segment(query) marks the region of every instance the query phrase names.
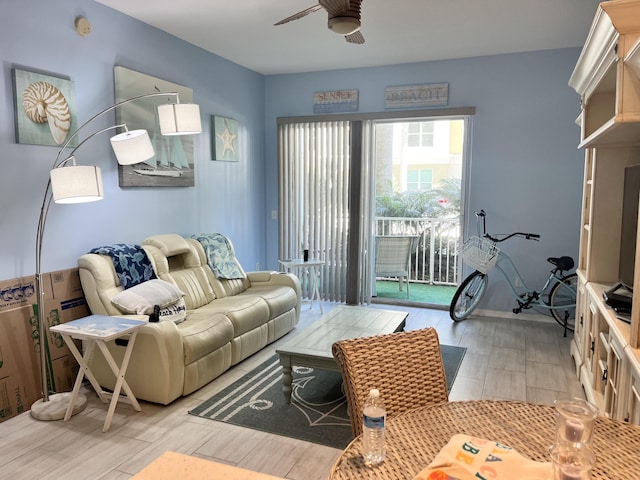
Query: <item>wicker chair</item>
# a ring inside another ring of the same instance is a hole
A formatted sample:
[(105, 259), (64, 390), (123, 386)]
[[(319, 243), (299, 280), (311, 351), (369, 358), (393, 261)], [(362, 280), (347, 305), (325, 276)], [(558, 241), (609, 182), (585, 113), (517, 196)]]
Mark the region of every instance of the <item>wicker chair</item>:
[(388, 416), (393, 416), (413, 408), (433, 403), (448, 401), (448, 394), (445, 374), (437, 332), (432, 328), (338, 341), (332, 345), (332, 352), (341, 370), (345, 394), (354, 437), (362, 433), (362, 409), (371, 388), (377, 388), (380, 392), (386, 407)]

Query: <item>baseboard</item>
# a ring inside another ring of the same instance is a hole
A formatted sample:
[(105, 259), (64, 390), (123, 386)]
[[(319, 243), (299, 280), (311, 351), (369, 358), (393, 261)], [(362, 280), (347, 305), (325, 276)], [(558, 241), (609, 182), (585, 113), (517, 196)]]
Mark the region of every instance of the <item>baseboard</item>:
[[(545, 323), (555, 323), (555, 320), (550, 316), (539, 313), (525, 313), (515, 314), (510, 311), (502, 311), (483, 309), (477, 309), (473, 311), (472, 316), (496, 317), (510, 319), (518, 321), (531, 321)], [(440, 310), (448, 310), (450, 305), (443, 305), (429, 304), (422, 302), (413, 302), (400, 299), (396, 299), (372, 297), (371, 304), (382, 304), (433, 309)]]
[(383, 304), (399, 306), (405, 306), (412, 307), (425, 308), (437, 310), (448, 310), (450, 305), (434, 304), (423, 302), (419, 302), (401, 299), (388, 298), (384, 297), (372, 297), (370, 304)]

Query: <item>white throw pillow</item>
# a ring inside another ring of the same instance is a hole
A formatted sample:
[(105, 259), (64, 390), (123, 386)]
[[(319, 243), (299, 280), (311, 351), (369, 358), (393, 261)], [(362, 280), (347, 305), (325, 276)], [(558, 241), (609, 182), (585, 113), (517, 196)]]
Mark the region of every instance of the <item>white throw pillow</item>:
[(186, 309), (186, 305), (183, 298), (180, 298), (178, 301), (165, 307), (160, 309), (159, 314), (159, 321), (172, 321), (177, 324), (183, 322), (186, 318), (187, 314)]
[(154, 311), (156, 305), (160, 307), (160, 320), (171, 320), (178, 323), (186, 318), (186, 307), (183, 299), (184, 293), (177, 287), (173, 284), (159, 279), (152, 279), (125, 290), (116, 295), (111, 301), (117, 307), (125, 313), (144, 315), (151, 315)]

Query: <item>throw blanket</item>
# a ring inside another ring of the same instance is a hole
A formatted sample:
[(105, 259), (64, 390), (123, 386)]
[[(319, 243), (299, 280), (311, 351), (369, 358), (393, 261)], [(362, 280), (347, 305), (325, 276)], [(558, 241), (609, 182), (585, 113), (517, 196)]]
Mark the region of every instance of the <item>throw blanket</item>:
[(466, 435), (459, 434), (453, 436), (447, 445), (443, 448), (430, 465), (419, 473), (413, 480), (476, 480), (481, 479), (504, 480), (547, 480), (552, 478), (552, 463), (535, 462), (524, 457), (510, 447), (491, 441), (476, 438)]
[(199, 241), (203, 247), (207, 257), (207, 261), (215, 276), (220, 279), (239, 279), (245, 277), (241, 267), (233, 254), (233, 250), (230, 242), (224, 235), (217, 233), (205, 234), (193, 235), (192, 237)]
[(125, 290), (148, 280), (157, 278), (152, 267), (151, 263), (142, 247), (138, 245), (120, 244), (113, 244), (92, 249), (89, 253), (111, 256), (116, 273), (119, 279), (121, 285)]

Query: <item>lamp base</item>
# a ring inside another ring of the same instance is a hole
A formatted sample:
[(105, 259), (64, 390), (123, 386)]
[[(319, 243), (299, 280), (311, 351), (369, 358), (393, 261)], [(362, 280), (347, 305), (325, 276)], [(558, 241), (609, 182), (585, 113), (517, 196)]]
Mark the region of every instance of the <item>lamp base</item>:
[[(71, 392), (61, 393), (49, 395), (49, 401), (45, 402), (41, 399), (37, 400), (31, 407), (30, 413), (33, 418), (42, 421), (52, 421), (64, 419), (71, 397)], [(87, 405), (87, 397), (79, 393), (72, 412), (72, 416), (84, 410)]]

